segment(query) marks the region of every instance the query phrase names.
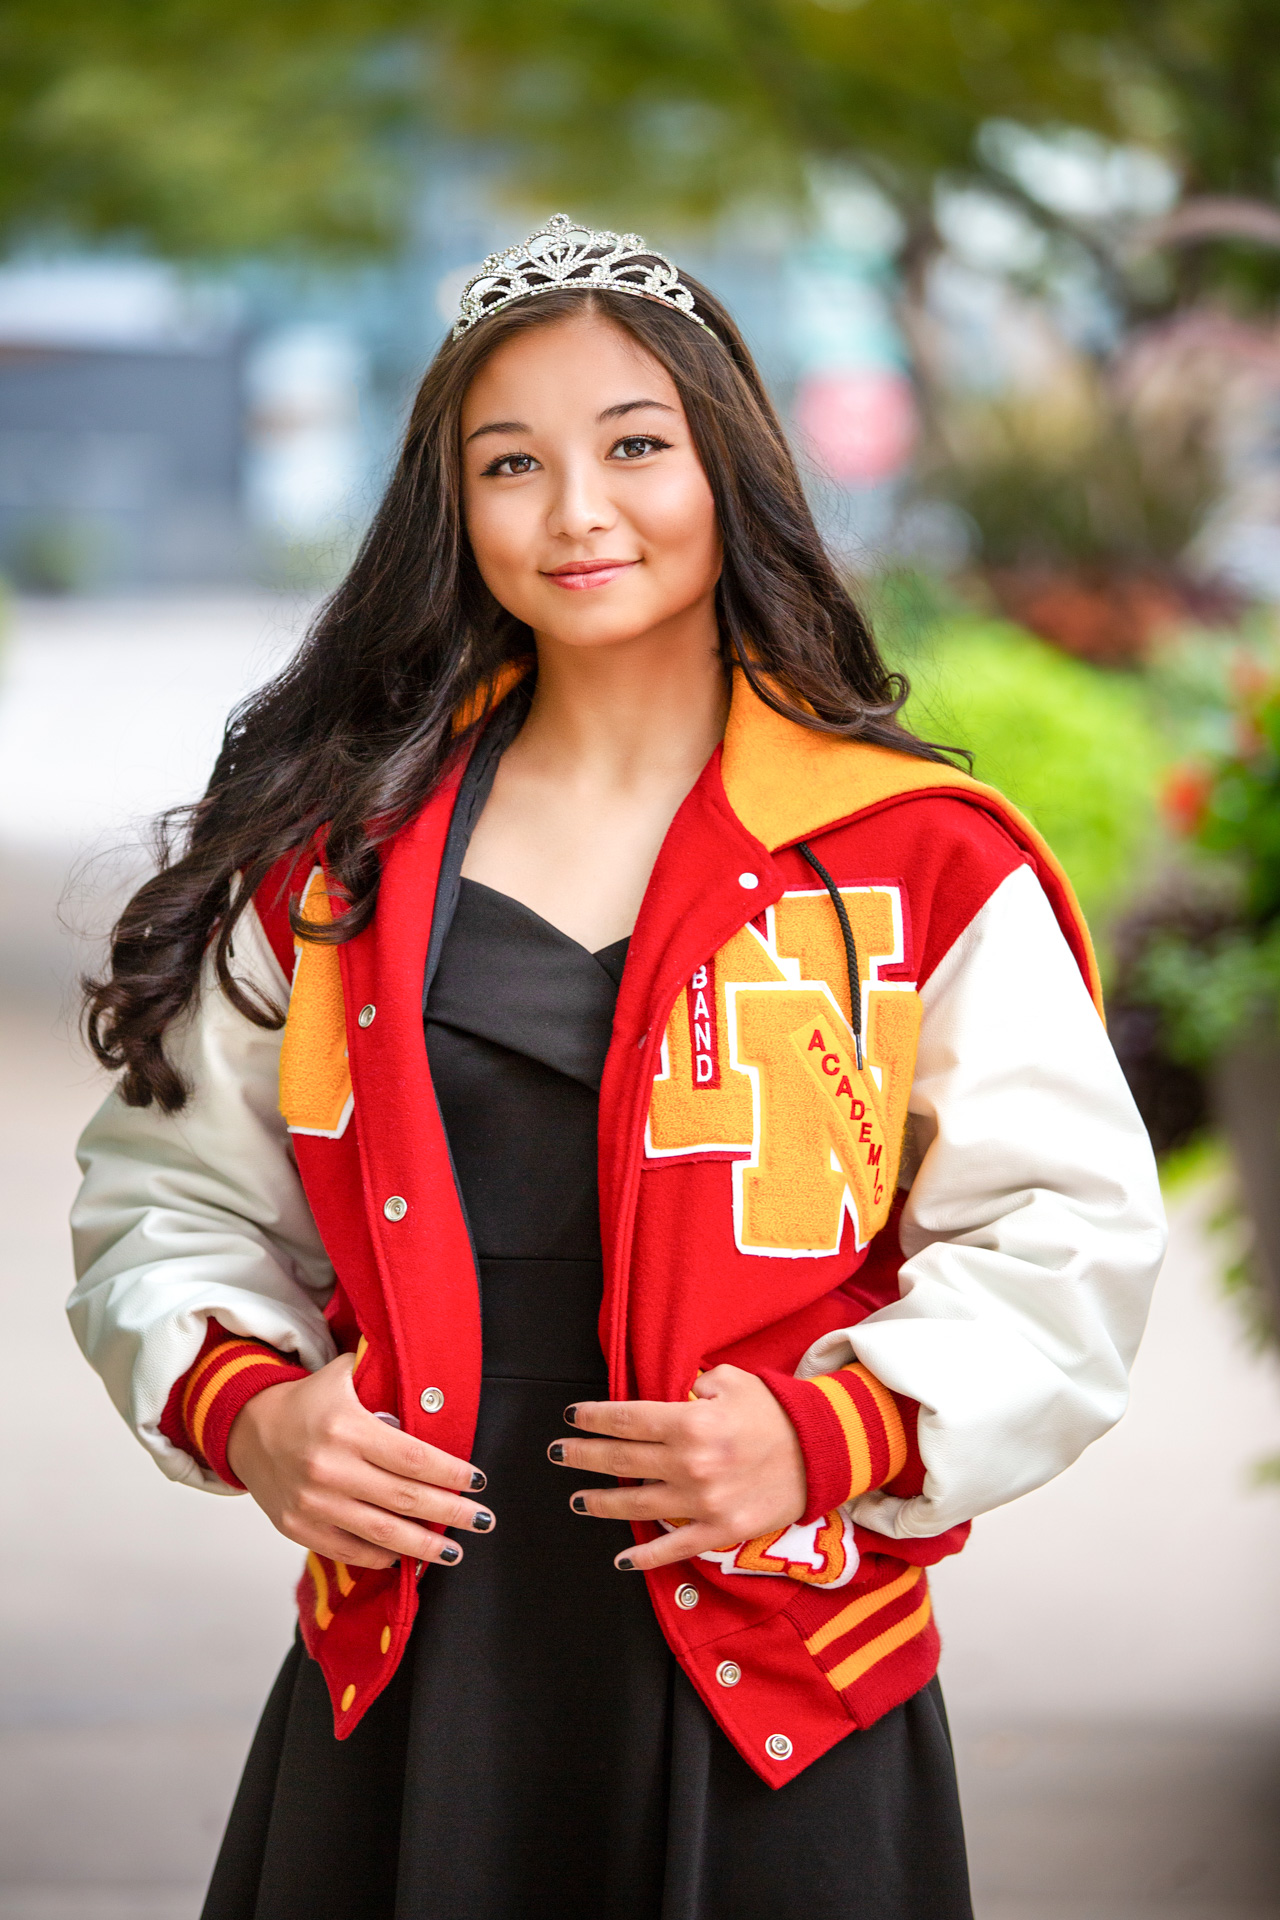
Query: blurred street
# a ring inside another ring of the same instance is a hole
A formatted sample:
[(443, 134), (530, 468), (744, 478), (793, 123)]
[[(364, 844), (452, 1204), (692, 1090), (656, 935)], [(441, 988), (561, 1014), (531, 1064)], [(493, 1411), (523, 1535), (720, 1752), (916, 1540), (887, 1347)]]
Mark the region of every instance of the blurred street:
[[(20, 601), (0, 650), (0, 1051), (5, 1073), (2, 1422), (4, 1527), (9, 1570), (0, 1592), (0, 1920), (193, 1920), (255, 1717), (291, 1632), (291, 1588), (299, 1556), (245, 1500), (203, 1498), (168, 1484), (130, 1438), (76, 1350), (61, 1311), (71, 1279), (65, 1217), (76, 1180), (72, 1141), (102, 1093), (100, 1080), (66, 1030), (74, 973), (134, 863), (127, 836), (151, 811), (199, 792), (228, 706), (280, 661), (309, 609), (301, 598)], [(1059, 1483), (979, 1522), (969, 1550), (934, 1583), (946, 1648), (943, 1673), (960, 1753), (979, 1920), (1261, 1920), (1280, 1911), (1280, 1490), (1251, 1488), (1250, 1467), (1280, 1450), (1280, 1382), (1274, 1364), (1251, 1356), (1216, 1278), (1227, 1253), (1206, 1225), (1223, 1197), (1211, 1182), (1175, 1198), (1173, 1242), (1125, 1422)]]

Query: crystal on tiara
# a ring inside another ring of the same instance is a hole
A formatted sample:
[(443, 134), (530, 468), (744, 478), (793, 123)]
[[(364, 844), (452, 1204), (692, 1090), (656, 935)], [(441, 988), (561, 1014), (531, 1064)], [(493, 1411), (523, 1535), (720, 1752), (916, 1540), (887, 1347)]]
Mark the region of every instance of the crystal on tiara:
[(682, 312), (709, 333), (717, 337), (696, 312), (693, 293), (680, 281), (678, 268), (635, 235), (592, 230), (559, 213), (519, 245), (491, 254), (464, 288), (452, 337), (456, 340), (484, 317), (520, 300), (556, 290), (600, 288), (657, 300)]

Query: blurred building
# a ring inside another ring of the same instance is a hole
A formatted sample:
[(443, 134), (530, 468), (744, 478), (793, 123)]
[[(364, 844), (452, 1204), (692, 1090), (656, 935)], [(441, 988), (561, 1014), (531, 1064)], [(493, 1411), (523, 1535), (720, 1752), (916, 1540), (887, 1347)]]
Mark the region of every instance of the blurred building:
[(73, 259), (12, 265), (0, 271), (0, 568), (22, 587), (52, 592), (104, 586), (227, 581), (244, 577), (246, 561), (241, 478), (243, 338), (236, 303), (228, 292), (190, 289), (173, 271), (155, 262)]

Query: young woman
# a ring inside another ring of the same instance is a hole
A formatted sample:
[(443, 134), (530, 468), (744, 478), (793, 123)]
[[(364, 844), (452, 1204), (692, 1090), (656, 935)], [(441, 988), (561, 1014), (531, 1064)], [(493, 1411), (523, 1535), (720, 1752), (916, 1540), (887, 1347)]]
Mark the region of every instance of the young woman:
[(1048, 1480), (1118, 1417), (1164, 1235), (1152, 1155), (1101, 1025), (1089, 940), (1053, 857), (1014, 810), (900, 725), (903, 694), (820, 546), (781, 431), (739, 333), (718, 301), (636, 240), (555, 222), (485, 267), (421, 387), (398, 466), (360, 555), (289, 668), (239, 711), (182, 844), (126, 908), (88, 1014), (98, 1056), (123, 1076), (83, 1139), (74, 1328), (121, 1410), (170, 1476), (220, 1492), (245, 1489), (306, 1556), (300, 1629), (257, 1734), (204, 1911), (210, 1920), (555, 1916), (555, 1920), (961, 1920), (971, 1909), (925, 1568), (962, 1546), (972, 1517)]

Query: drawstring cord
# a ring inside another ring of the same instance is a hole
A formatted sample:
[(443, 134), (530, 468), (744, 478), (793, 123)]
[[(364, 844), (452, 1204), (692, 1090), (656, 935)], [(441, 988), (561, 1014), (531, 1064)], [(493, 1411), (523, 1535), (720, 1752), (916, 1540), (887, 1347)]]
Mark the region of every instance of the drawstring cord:
[(820, 879), (828, 892), (837, 915), (844, 944), (849, 986), (852, 1029), (858, 1070), (862, 1071), (864, 1067), (862, 1032), (862, 1011), (859, 968), (855, 940), (844, 901), (830, 873), (813, 853), (806, 842), (797, 842), (797, 849)]

